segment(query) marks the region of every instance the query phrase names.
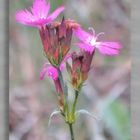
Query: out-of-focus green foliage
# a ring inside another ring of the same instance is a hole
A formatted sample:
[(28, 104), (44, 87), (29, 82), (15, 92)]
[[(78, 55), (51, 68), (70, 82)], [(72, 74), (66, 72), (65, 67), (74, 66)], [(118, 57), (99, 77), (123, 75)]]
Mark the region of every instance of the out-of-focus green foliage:
[(113, 134), (116, 139), (117, 140), (130, 140), (130, 113), (129, 115), (128, 111), (120, 102), (116, 101), (112, 103), (104, 112), (104, 118), (106, 122), (106, 124), (109, 130)]
[(63, 0), (51, 0), (52, 7), (50, 8), (53, 10), (55, 10), (57, 7), (62, 5), (63, 4)]

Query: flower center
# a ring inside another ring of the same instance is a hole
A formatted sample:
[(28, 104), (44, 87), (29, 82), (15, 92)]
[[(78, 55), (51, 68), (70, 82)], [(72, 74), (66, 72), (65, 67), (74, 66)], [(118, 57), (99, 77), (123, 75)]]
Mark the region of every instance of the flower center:
[(95, 37), (95, 30), (91, 27), (89, 27), (89, 30), (91, 30), (93, 35), (88, 37), (87, 41), (90, 45), (95, 47), (98, 48), (100, 43), (101, 42), (97, 42), (97, 40), (99, 36), (104, 34), (104, 32), (102, 32), (98, 33)]
[(92, 34), (93, 35), (87, 38), (89, 39), (87, 39), (89, 44), (92, 46), (95, 46), (96, 42), (97, 37), (96, 39), (95, 35), (95, 31), (94, 28), (90, 27), (87, 29), (91, 30)]
[(96, 45), (96, 41), (95, 37), (92, 37), (89, 42), (90, 45), (92, 46)]

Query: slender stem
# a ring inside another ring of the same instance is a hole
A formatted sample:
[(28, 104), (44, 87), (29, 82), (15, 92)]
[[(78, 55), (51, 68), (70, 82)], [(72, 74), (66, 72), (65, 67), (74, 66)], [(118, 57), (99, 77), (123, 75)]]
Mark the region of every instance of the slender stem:
[(72, 124), (68, 124), (69, 126), (71, 136), (71, 140), (75, 140), (74, 139), (73, 127)]
[(66, 90), (65, 89), (63, 77), (61, 72), (59, 68), (58, 67), (59, 79), (64, 93), (66, 94)]
[(75, 99), (73, 104), (72, 111), (73, 115), (74, 115), (76, 107), (77, 99), (78, 99), (79, 91), (76, 91), (75, 94)]
[[(66, 111), (67, 113), (68, 114), (69, 114), (69, 110), (67, 96), (68, 96), (67, 93), (68, 95), (67, 90), (65, 86), (62, 74), (60, 69), (58, 67), (59, 77), (60, 82), (64, 95), (64, 113)], [(65, 110), (65, 109), (66, 109), (66, 110)]]

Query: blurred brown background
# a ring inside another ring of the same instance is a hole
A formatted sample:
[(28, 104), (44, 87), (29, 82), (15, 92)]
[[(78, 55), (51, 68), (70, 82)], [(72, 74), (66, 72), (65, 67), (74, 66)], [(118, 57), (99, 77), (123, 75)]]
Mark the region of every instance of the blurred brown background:
[[(84, 86), (80, 96), (77, 109), (83, 108), (101, 117), (101, 122), (99, 123), (85, 115), (79, 117), (74, 127), (74, 129), (76, 140), (130, 140), (130, 72), (131, 68), (130, 51), (130, 33), (129, 29), (130, 23), (130, 7), (129, 0), (64, 0), (66, 1), (58, 0), (51, 0), (52, 10), (62, 4), (66, 6), (66, 9), (64, 13), (65, 17), (77, 20), (86, 30), (89, 27), (94, 27), (96, 33), (104, 31), (106, 34), (100, 38), (103, 40), (112, 40), (121, 42), (123, 48), (119, 56), (115, 57), (107, 57), (103, 56), (97, 52), (93, 60), (93, 67), (89, 73), (89, 77)], [(47, 78), (43, 81), (40, 81), (39, 77), (39, 73), (46, 59), (43, 53), (42, 46), (38, 31), (37, 29), (21, 25), (16, 22), (14, 17), (17, 10), (27, 8), (31, 6), (32, 0), (13, 0), (10, 4), (10, 79), (10, 87), (9, 106), (10, 108), (9, 112), (10, 140), (69, 140), (69, 131), (66, 125), (60, 116), (54, 117), (51, 126), (47, 127), (49, 116), (53, 110), (57, 109), (57, 100), (55, 94), (55, 90), (51, 80)], [(61, 20), (62, 15), (56, 20)]]

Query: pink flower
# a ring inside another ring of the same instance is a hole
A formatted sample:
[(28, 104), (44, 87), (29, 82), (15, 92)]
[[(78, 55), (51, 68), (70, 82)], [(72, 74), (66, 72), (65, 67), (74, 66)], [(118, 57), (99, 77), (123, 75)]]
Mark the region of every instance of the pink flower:
[(39, 27), (49, 23), (53, 21), (64, 9), (64, 7), (62, 6), (56, 9), (53, 13), (48, 16), (48, 13), (50, 9), (50, 3), (45, 0), (34, 0), (33, 5), (34, 6), (30, 7), (30, 11), (26, 9), (24, 10), (18, 11), (16, 14), (16, 20), (20, 23), (25, 25)]
[(103, 42), (97, 41), (98, 38), (101, 34), (105, 34), (102, 32), (100, 33), (95, 36), (95, 32), (93, 28), (88, 28), (93, 30), (91, 31), (94, 33), (89, 33), (85, 31), (81, 28), (76, 28), (78, 29), (74, 30), (75, 37), (76, 36), (83, 42), (77, 43), (78, 47), (79, 47), (84, 50), (90, 53), (91, 53), (96, 49), (94, 48), (98, 49), (99, 52), (105, 55), (115, 55), (119, 54), (119, 49), (120, 51), (121, 45), (117, 42)]
[(57, 69), (53, 66), (50, 65), (46, 63), (43, 68), (40, 74), (40, 79), (43, 80), (45, 78), (46, 74), (51, 78), (54, 80), (58, 79), (58, 73)]
[[(44, 79), (47, 73), (48, 77), (49, 77), (54, 80), (57, 80), (59, 76), (58, 72), (57, 67), (55, 67), (49, 64), (50, 63), (45, 63), (41, 71), (40, 75), (40, 79), (43, 80), (44, 80)], [(70, 57), (71, 59), (71, 54), (66, 54), (68, 55), (64, 58), (59, 67), (60, 71), (63, 71), (65, 68), (65, 63)]]

